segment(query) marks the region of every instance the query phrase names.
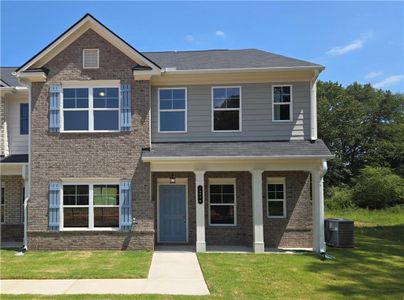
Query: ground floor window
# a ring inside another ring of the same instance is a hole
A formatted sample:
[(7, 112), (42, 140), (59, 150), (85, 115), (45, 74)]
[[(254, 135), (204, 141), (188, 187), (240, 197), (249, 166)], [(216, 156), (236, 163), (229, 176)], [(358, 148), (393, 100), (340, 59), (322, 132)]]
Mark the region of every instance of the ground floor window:
[(63, 184), (63, 228), (98, 228), (113, 227), (111, 228), (119, 227), (119, 185), (114, 185), (104, 184), (100, 185), (94, 184)]
[(267, 178), (267, 216), (271, 218), (286, 218), (286, 199), (285, 178)]
[(5, 223), (5, 188), (2, 183), (1, 190), (1, 200), (0, 211), (1, 217), (0, 215), (1, 223)]
[(209, 179), (209, 221), (210, 225), (236, 225), (236, 202), (235, 179)]

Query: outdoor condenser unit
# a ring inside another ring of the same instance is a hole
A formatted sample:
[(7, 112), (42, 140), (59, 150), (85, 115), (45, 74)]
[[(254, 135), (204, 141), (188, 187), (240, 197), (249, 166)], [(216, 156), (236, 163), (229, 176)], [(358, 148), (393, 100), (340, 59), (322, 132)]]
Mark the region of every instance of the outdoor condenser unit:
[(354, 221), (350, 220), (338, 218), (330, 218), (325, 220), (325, 241), (327, 245), (335, 247), (348, 248), (354, 248)]

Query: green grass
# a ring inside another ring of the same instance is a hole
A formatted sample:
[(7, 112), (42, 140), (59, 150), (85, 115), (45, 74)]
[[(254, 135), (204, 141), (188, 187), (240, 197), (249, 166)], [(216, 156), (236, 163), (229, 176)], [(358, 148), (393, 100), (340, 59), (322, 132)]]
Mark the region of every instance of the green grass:
[(334, 216), (350, 218), (356, 220), (356, 249), (342, 249), (328, 248), (329, 254), (336, 256), (335, 260), (320, 261), (315, 255), (304, 253), (294, 255), (272, 254), (257, 255), (253, 254), (217, 254), (209, 253), (197, 254), (211, 294), (207, 297), (179, 297), (163, 295), (137, 295), (133, 296), (119, 295), (91, 295), (47, 297), (43, 296), (6, 296), (2, 295), (2, 299), (180, 299), (334, 299), (404, 299), (404, 223), (402, 209), (392, 209), (383, 211), (354, 210), (342, 212), (327, 212), (327, 216)]
[(151, 252), (115, 251), (51, 251), (46, 252), (40, 251), (29, 251), (23, 256), (15, 256), (16, 251), (6, 250), (1, 250), (0, 257), (1, 270), (0, 275), (1, 279), (66, 279), (113, 278), (146, 278), (148, 274), (152, 254)]

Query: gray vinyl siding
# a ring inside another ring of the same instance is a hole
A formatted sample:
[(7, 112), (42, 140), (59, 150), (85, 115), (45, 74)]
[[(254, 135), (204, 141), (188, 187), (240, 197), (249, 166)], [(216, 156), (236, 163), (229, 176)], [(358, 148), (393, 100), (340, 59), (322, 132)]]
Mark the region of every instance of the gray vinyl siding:
[[(212, 85), (195, 85), (185, 86), (187, 89), (187, 133), (158, 133), (158, 86), (152, 86), (152, 142), (182, 142), (205, 141), (257, 141), (280, 140), (302, 140), (310, 138), (310, 82), (286, 82), (282, 84), (290, 84), (293, 88), (293, 121), (289, 122), (272, 122), (272, 85), (278, 85), (278, 83), (258, 83), (233, 85), (241, 87), (242, 107), (241, 111), (242, 123), (242, 132), (212, 132), (212, 124), (211, 91)], [(219, 86), (229, 86), (227, 85), (216, 85)]]

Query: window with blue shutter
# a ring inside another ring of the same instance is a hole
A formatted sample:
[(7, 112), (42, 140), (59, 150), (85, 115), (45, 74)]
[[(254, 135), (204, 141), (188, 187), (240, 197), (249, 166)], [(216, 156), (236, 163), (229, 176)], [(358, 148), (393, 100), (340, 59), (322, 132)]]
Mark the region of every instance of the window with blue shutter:
[(132, 226), (132, 203), (131, 182), (129, 181), (125, 181), (120, 183), (120, 207), (121, 205), (120, 214), (120, 229), (123, 230), (131, 230)]
[(121, 113), (121, 131), (130, 131), (131, 129), (131, 105), (132, 107), (131, 98), (131, 85), (127, 84), (122, 84), (120, 89)]
[(49, 110), (49, 131), (52, 132), (59, 132), (60, 130), (60, 103), (61, 85), (57, 84), (54, 84), (50, 86), (49, 95), (50, 93)]
[(49, 230), (52, 231), (59, 231), (60, 221), (60, 214), (59, 216), (60, 208), (60, 196), (61, 184), (57, 182), (51, 182), (49, 185)]
[(29, 107), (28, 103), (20, 103), (20, 135), (26, 135), (28, 134), (29, 120)]

